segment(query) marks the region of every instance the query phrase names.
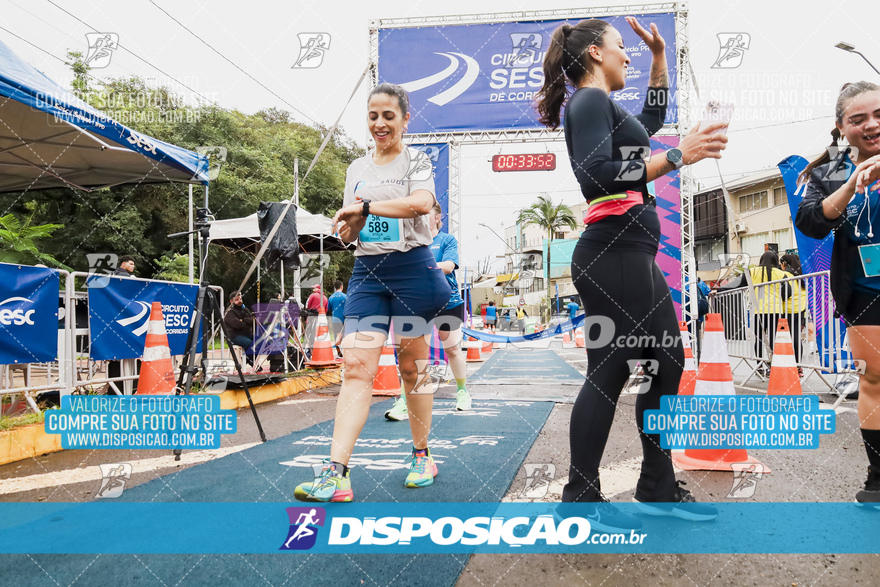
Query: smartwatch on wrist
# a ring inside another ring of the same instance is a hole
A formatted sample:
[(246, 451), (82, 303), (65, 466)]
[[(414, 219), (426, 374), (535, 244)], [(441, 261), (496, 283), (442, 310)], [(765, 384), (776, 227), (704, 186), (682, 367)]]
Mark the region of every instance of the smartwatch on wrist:
[(370, 213), (369, 208), (370, 200), (368, 199), (363, 199), (362, 202), (363, 203), (362, 214), (363, 217), (368, 217)]
[(673, 148), (666, 151), (666, 160), (673, 164), (673, 165), (676, 170), (681, 169), (684, 165), (682, 152), (678, 148)]

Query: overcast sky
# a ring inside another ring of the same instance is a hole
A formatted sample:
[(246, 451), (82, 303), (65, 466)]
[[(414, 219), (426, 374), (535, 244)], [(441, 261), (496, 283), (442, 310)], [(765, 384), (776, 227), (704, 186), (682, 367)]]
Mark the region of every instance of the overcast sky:
[[(67, 87), (71, 72), (61, 61), (67, 50), (87, 51), (86, 32), (117, 33), (123, 50), (116, 50), (108, 67), (91, 72), (97, 77), (140, 75), (189, 97), (192, 89), (226, 107), (252, 113), (267, 106), (290, 110), (298, 120), (333, 125), (368, 62), (370, 19), (576, 8), (612, 5), (606, 1), (531, 0), (481, 1), (448, 0), (440, 2), (386, 0), (382, 2), (328, 1), (129, 0), (124, 2), (105, 0), (1, 0), (0, 39), (31, 64)], [(737, 105), (729, 145), (720, 166), (727, 179), (769, 168), (793, 152), (807, 156), (821, 151), (829, 142), (837, 91), (844, 82), (865, 79), (880, 83), (880, 77), (858, 56), (833, 48), (838, 41), (847, 40), (880, 68), (880, 46), (877, 42), (877, 5), (875, 1), (823, 2), (805, 0), (798, 3), (697, 0), (689, 3), (690, 54), (703, 101), (714, 96)], [(463, 148), (463, 250), (466, 263), (504, 252), (504, 244), (477, 223), (484, 221), (500, 233), (513, 222), (516, 210), (531, 203), (542, 192), (571, 205), (582, 200), (565, 156), (564, 142), (541, 145), (472, 146)], [(560, 155), (556, 172), (492, 173), (489, 158), (495, 153), (520, 153), (553, 150)], [(332, 42), (321, 66), (315, 69), (291, 69), (299, 54), (297, 33), (328, 32)], [(735, 32), (750, 35), (750, 45), (737, 69), (712, 69), (719, 54), (718, 34)], [(342, 128), (360, 144), (366, 145), (365, 82), (342, 118)], [(706, 186), (719, 183), (714, 163), (707, 161), (693, 166), (693, 176)]]

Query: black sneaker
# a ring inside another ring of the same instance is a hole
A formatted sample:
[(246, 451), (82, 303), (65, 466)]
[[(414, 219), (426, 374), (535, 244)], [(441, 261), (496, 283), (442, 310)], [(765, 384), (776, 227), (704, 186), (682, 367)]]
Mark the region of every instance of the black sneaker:
[(687, 483), (678, 479), (674, 501), (669, 503), (640, 502), (634, 496), (633, 501), (638, 509), (646, 515), (675, 517), (691, 521), (710, 521), (717, 518), (718, 510), (714, 506), (697, 503), (689, 491), (680, 486)]
[(600, 493), (598, 502), (588, 503), (581, 502), (575, 503), (560, 503), (554, 511), (554, 516), (560, 521), (570, 516), (585, 517), (590, 523), (591, 531), (609, 534), (619, 534), (641, 529), (643, 524), (639, 519), (623, 513)]
[(865, 488), (857, 493), (855, 500), (857, 505), (865, 507), (872, 507), (880, 511), (880, 470), (870, 466), (868, 468), (868, 477), (865, 483)]

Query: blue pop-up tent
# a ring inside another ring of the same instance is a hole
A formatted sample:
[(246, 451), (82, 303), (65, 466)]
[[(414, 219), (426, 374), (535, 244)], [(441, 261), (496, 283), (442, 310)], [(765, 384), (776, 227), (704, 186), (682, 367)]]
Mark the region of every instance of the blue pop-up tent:
[(196, 153), (139, 133), (113, 120), (75, 96), (24, 61), (0, 40), (0, 192), (32, 190), (66, 186), (86, 190), (129, 183), (162, 183), (169, 182), (208, 183), (208, 159)]

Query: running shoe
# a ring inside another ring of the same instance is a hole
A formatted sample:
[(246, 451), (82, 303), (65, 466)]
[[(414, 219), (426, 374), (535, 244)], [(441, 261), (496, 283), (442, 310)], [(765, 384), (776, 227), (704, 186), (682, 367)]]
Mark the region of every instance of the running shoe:
[(637, 518), (623, 513), (600, 493), (598, 502), (559, 503), (554, 510), (554, 516), (558, 523), (569, 517), (585, 517), (590, 523), (590, 527), (592, 531), (609, 534), (628, 533), (642, 528), (642, 522)]
[(385, 412), (385, 418), (391, 421), (402, 421), (408, 419), (408, 411), (405, 398), (401, 395), (395, 402), (390, 410)]
[(456, 410), (461, 411), (467, 411), (471, 409), (471, 399), (469, 394), (466, 389), (457, 390)]
[(405, 482), (405, 486), (409, 488), (416, 488), (425, 487), (433, 484), (435, 478), (438, 474), (438, 469), (428, 448), (424, 453), (417, 453), (414, 448), (411, 458), (410, 469)]
[(325, 459), (323, 467), (313, 482), (302, 483), (295, 488), (294, 496), (297, 500), (311, 502), (351, 502), (353, 497), (350, 480), (350, 469), (343, 475), (337, 470), (341, 465), (331, 463), (329, 459)]
[(691, 493), (682, 487), (687, 483), (678, 479), (673, 501), (669, 503), (645, 502), (637, 500), (634, 496), (633, 501), (641, 512), (650, 515), (675, 517), (691, 521), (708, 521), (716, 519), (719, 511), (714, 506), (697, 503)]
[(856, 498), (857, 505), (865, 507), (872, 507), (880, 511), (880, 470), (869, 465), (868, 472), (868, 477), (865, 483), (865, 488), (857, 493)]

